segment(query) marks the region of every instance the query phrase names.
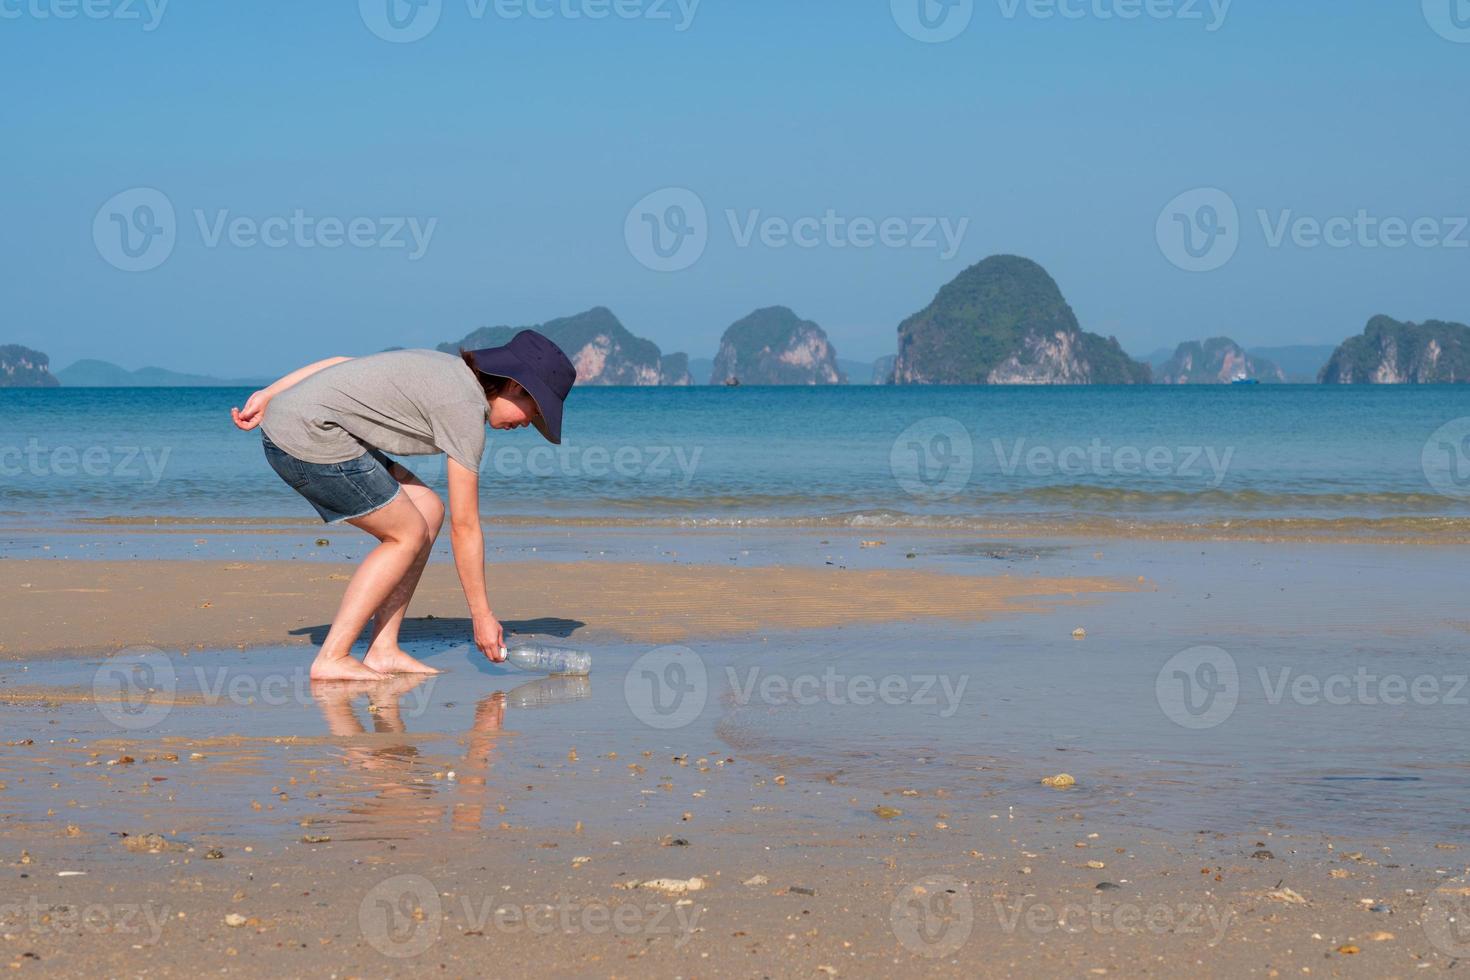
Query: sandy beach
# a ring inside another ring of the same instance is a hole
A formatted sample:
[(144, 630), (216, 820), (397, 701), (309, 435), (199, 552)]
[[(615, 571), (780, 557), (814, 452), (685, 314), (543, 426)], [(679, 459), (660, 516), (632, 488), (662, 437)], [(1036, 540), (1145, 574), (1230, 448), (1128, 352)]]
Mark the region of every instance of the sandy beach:
[[(579, 637), (616, 637), (658, 643), (766, 629), (829, 629), (841, 625), (933, 618), (978, 621), (1000, 614), (1137, 586), (1103, 578), (1058, 579), (1001, 575), (978, 578), (911, 571), (663, 565), (616, 562), (507, 562), (490, 568), (490, 587), (506, 627), (525, 632), (579, 633)], [(319, 640), (355, 566), (335, 563), (160, 561), (142, 563), (102, 561), (7, 561), (0, 565), (0, 613), (9, 623), (0, 655), (18, 657), (59, 652), (109, 652), (141, 644), (176, 649), (205, 646), (249, 646)], [(419, 634), (465, 635), (464, 598), (451, 565), (435, 564), (428, 569), (413, 606)]]
[[(442, 676), (343, 690), (309, 683), (303, 670), (351, 566), (320, 550), (307, 526), (278, 532), (263, 549), (314, 555), (316, 560), (186, 558), (189, 540), (154, 558), (0, 560), (5, 751), (0, 770), (0, 849), (13, 886), (0, 913), (4, 961), (21, 971), (164, 976), (197, 973), (201, 954), (225, 973), (360, 976), (538, 971), (556, 976), (1233, 975), (1408, 976), (1451, 967), (1462, 953), (1464, 769), (1443, 740), (1464, 732), (1456, 700), (1418, 710), (1419, 742), (1379, 708), (1252, 697), (1252, 659), (1326, 672), (1311, 643), (1348, 634), (1363, 642), (1435, 659), (1465, 628), (1441, 617), (1405, 569), (1432, 580), (1457, 552), (1342, 543), (1312, 549), (1107, 539), (1001, 545), (907, 532), (876, 545), (860, 534), (711, 535), (673, 555), (634, 561), (647, 536), (594, 528), (578, 540), (599, 557), (572, 562), (533, 533), (490, 565), (492, 595), (509, 628), (592, 650), (591, 678), (537, 678), (487, 664), (466, 643), (461, 597), (448, 564), (432, 563), (405, 638)], [(1201, 730), (1154, 690), (1166, 659), (1207, 640), (1233, 651), (1243, 680), (1236, 717)], [(1293, 623), (1295, 653), (1252, 649)]]

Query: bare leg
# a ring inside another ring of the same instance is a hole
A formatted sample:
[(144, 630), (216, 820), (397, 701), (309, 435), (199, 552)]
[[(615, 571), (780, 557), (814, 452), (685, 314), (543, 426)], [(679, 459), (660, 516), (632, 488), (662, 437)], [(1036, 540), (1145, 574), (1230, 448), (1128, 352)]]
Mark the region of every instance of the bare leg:
[(429, 532), (428, 539), (403, 577), (374, 613), (374, 627), (372, 643), (364, 661), (367, 666), (382, 673), (406, 673), (435, 674), (440, 672), (417, 660), (400, 648), (399, 633), (409, 605), (443, 523), (444, 507), (439, 497), (405, 468), (395, 464), (391, 472), (403, 487), (403, 493), (418, 510)]
[(418, 510), (405, 494), (400, 493), (391, 503), (373, 513), (348, 522), (380, 539), (380, 543), (364, 560), (350, 581), (328, 634), (311, 668), (311, 679), (328, 680), (380, 679), (380, 673), (354, 660), (350, 655), (351, 648), (372, 614), (402, 580), (431, 539), (429, 530)]

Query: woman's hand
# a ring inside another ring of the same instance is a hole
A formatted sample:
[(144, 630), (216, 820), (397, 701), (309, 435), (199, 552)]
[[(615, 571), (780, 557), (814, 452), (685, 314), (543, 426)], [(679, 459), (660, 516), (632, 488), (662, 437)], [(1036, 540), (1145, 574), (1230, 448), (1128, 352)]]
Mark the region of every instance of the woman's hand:
[(266, 408), (271, 398), (271, 394), (267, 388), (253, 393), (246, 402), (244, 408), (232, 408), (231, 415), (235, 425), (241, 430), (249, 431), (258, 427), (263, 420)]
[(476, 645), (492, 662), (501, 663), (507, 658), (502, 651), (504, 647), (503, 627), (493, 614), (484, 614), (473, 618), (474, 640)]

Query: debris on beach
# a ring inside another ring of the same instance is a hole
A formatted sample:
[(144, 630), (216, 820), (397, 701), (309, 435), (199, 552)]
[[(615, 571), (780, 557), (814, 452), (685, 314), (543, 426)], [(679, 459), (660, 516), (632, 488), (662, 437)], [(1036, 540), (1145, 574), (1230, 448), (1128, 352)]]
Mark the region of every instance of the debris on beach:
[(744, 881), (743, 885), (747, 887), (760, 887), (768, 884), (769, 880), (766, 875), (758, 874), (752, 876)]
[(176, 841), (171, 841), (157, 833), (148, 833), (137, 835), (132, 835), (124, 833), (123, 844), (128, 850), (137, 853), (146, 853), (155, 854), (167, 851), (181, 851), (186, 849), (186, 845)]
[(859, 543), (862, 548), (869, 548), (882, 546), (886, 544), (886, 541), (882, 540), (864, 540)]
[(884, 805), (879, 805), (874, 808), (872, 812), (880, 818), (886, 820), (896, 818), (902, 814), (902, 810), (897, 808)]
[(1086, 631), (1083, 627), (1078, 627), (1073, 630), (1071, 634), (1074, 639), (1083, 639), (1086, 635)]
[(1045, 777), (1040, 780), (1042, 784), (1055, 789), (1065, 789), (1070, 788), (1076, 785), (1076, 779), (1072, 775), (1065, 773), (1061, 773), (1056, 775)]
[(224, 924), (232, 928), (237, 928), (245, 926), (249, 920), (241, 914), (232, 912), (227, 914), (223, 919)]
[(1308, 904), (1307, 900), (1301, 895), (1289, 887), (1284, 887), (1267, 893), (1267, 897), (1291, 904), (1297, 904), (1304, 905)]
[(683, 894), (704, 889), (707, 884), (703, 878), (697, 876), (686, 879), (659, 878), (642, 881), (633, 881), (621, 884), (617, 886), (625, 889), (644, 888), (663, 892), (669, 894)]

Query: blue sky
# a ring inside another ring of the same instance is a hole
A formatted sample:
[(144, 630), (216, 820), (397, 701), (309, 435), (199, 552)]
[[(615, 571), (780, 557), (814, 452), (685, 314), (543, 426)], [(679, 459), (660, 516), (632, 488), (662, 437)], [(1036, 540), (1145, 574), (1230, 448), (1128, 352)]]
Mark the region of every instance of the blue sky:
[[(385, 40), (387, 0), (227, 2), (90, 0), (93, 16), (77, 13), (83, 0), (0, 0), (0, 77), (7, 83), (0, 162), (4, 217), (1, 339), (46, 350), (59, 368), (82, 356), (229, 375), (272, 373), (321, 356), (456, 339), (479, 324), (529, 324), (602, 304), (665, 349), (710, 357), (725, 326), (761, 305), (786, 304), (826, 328), (842, 356), (867, 359), (894, 351), (896, 326), (966, 266), (998, 251), (1030, 256), (1051, 271), (1086, 329), (1116, 336), (1135, 353), (1221, 333), (1251, 345), (1340, 342), (1375, 314), (1470, 321), (1470, 137), (1463, 108), (1470, 85), (1470, 2), (1337, 0), (1072, 0), (974, 0), (964, 30), (935, 44), (915, 39), (917, 0), (605, 0), (428, 0), (418, 41)], [(1204, 225), (1198, 188), (1217, 188), (1238, 211), (1232, 234), (1193, 271), (1168, 229)], [(690, 192), (706, 214), (673, 271), (662, 271), (638, 229), (674, 227), (669, 187)], [(1299, 219), (1337, 220), (1337, 246), (1322, 244)], [(939, 34), (962, 24), (934, 0), (923, 0)], [(794, 245), (769, 218), (812, 234), (825, 216), (833, 227)], [(157, 195), (173, 210), (172, 235), (141, 237), (162, 228)], [(1395, 219), (1418, 238), (1391, 248)], [(125, 229), (141, 259), (118, 251)]]

